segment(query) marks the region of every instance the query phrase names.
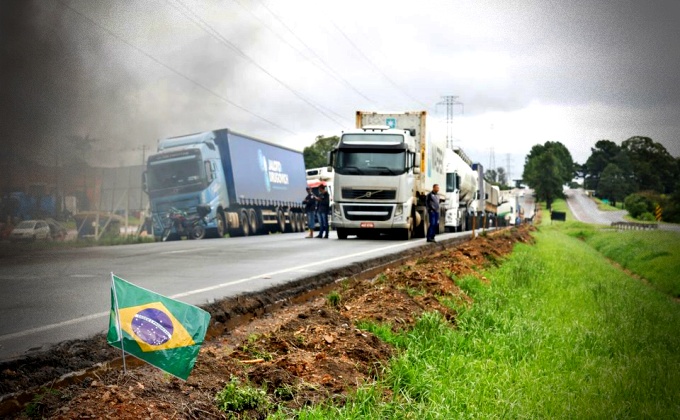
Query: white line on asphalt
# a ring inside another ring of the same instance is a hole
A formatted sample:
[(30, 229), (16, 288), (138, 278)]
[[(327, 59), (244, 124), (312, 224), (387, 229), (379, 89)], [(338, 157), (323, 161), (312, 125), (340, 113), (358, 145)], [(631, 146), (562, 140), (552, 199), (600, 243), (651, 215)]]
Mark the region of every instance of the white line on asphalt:
[(160, 253), (161, 254), (175, 254), (180, 253), (193, 252), (211, 249), (213, 248), (203, 247), (205, 248), (191, 249), (184, 250), (168, 251)]
[[(306, 271), (308, 268), (341, 260), (401, 247), (410, 244), (425, 240), (421, 240), (404, 242), (376, 249), (338, 257), (317, 262), (298, 266), (276, 271), (260, 274), (245, 278), (223, 283), (213, 286), (177, 294), (169, 297), (175, 299), (218, 289), (250, 281), (281, 274), (297, 271)], [(58, 323), (43, 326), (0, 336), (0, 341), (4, 341), (23, 337), (50, 330), (108, 316), (110, 312), (106, 311), (81, 317)], [(173, 252), (184, 252), (182, 251), (170, 251)]]

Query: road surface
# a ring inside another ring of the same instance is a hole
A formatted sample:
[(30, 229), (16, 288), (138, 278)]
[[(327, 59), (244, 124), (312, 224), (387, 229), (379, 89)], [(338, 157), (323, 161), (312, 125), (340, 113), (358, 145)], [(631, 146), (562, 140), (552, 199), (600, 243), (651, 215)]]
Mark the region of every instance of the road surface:
[(565, 191), (566, 199), (569, 209), (577, 220), (588, 223), (610, 225), (614, 222), (621, 222), (625, 221), (624, 216), (628, 213), (624, 210), (610, 211), (602, 211), (597, 208), (597, 204), (589, 197), (585, 193), (584, 189), (570, 189)]
[[(0, 243), (0, 360), (6, 360), (45, 349), (54, 344), (68, 340), (88, 338), (107, 329), (110, 306), (111, 273), (147, 289), (193, 304), (199, 305), (250, 292), (255, 292), (378, 257), (426, 245), (424, 238), (405, 241), (383, 240), (360, 240), (353, 237), (340, 241), (331, 231), (331, 239), (304, 239), (305, 233), (297, 233), (192, 241), (185, 241), (28, 252), (8, 243)], [(465, 232), (438, 235), (438, 240), (471, 235)]]

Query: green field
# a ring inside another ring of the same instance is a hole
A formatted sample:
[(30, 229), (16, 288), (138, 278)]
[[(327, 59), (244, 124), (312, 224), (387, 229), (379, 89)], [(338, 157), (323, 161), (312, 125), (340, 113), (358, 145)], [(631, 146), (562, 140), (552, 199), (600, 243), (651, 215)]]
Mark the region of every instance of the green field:
[[(449, 302), (459, 313), (455, 328), (435, 313), (424, 316), (413, 331), (398, 336), (382, 325), (362, 325), (402, 350), (386, 368), (382, 381), (360, 389), (342, 408), (332, 406), (312, 407), (296, 413), (301, 419), (370, 418), (403, 419), (502, 418), (680, 418), (680, 304), (671, 296), (678, 287), (678, 237), (662, 232), (607, 232), (576, 222), (545, 225), (535, 235), (537, 243), (531, 246), (520, 244), (502, 266), (485, 273), (491, 284), (482, 284), (474, 276), (455, 280), (474, 298), (474, 304), (468, 307)], [(618, 261), (649, 282), (632, 277), (610, 260)], [(272, 418), (288, 418), (292, 413), (280, 413)]]

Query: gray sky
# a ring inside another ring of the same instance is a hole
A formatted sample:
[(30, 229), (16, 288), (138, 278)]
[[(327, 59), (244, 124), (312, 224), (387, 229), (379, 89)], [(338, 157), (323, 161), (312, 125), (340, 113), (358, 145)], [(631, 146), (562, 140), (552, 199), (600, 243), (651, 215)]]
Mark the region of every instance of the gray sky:
[(0, 124), (6, 148), (25, 153), (27, 144), (46, 161), (59, 138), (75, 135), (98, 138), (91, 161), (108, 166), (141, 163), (143, 147), (153, 150), (158, 138), (225, 127), (301, 150), (319, 135), (333, 135), (353, 126), (355, 110), (399, 111), (428, 109), (431, 128), (443, 134), (444, 105), (438, 105), (444, 95), (455, 95), (464, 105), (455, 108), (453, 136), (470, 157), (488, 167), (493, 148), (496, 166), (505, 166), (510, 156), (512, 177), (518, 177), (531, 146), (550, 140), (564, 142), (575, 160), (583, 164), (596, 140), (608, 139), (619, 143), (638, 134), (662, 143), (673, 156), (680, 156), (680, 1), (656, 1), (523, 1), (491, 0), (393, 1), (153, 0), (135, 2), (119, 0), (3, 0), (0, 7), (2, 74)]

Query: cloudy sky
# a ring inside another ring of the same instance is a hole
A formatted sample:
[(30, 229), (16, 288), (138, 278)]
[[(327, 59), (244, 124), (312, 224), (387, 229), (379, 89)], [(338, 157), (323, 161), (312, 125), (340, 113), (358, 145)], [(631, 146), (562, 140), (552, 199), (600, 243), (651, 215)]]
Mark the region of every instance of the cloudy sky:
[(90, 161), (100, 165), (138, 164), (159, 138), (225, 127), (300, 150), (312, 143), (317, 135), (333, 135), (353, 126), (355, 110), (397, 111), (428, 110), (431, 117), (430, 126), (441, 131), (446, 114), (443, 96), (457, 96), (452, 131), (456, 144), (488, 168), (493, 151), (495, 166), (508, 167), (513, 177), (519, 177), (525, 157), (533, 145), (550, 140), (565, 143), (576, 162), (584, 163), (596, 141), (606, 138), (617, 143), (636, 135), (648, 136), (664, 145), (673, 156), (680, 156), (680, 1), (576, 0), (490, 0), (392, 1), (160, 0), (3, 0), (0, 4), (0, 53), (2, 58), (0, 124), (3, 146), (24, 154), (28, 146), (45, 160), (61, 138), (86, 135), (97, 140)]

